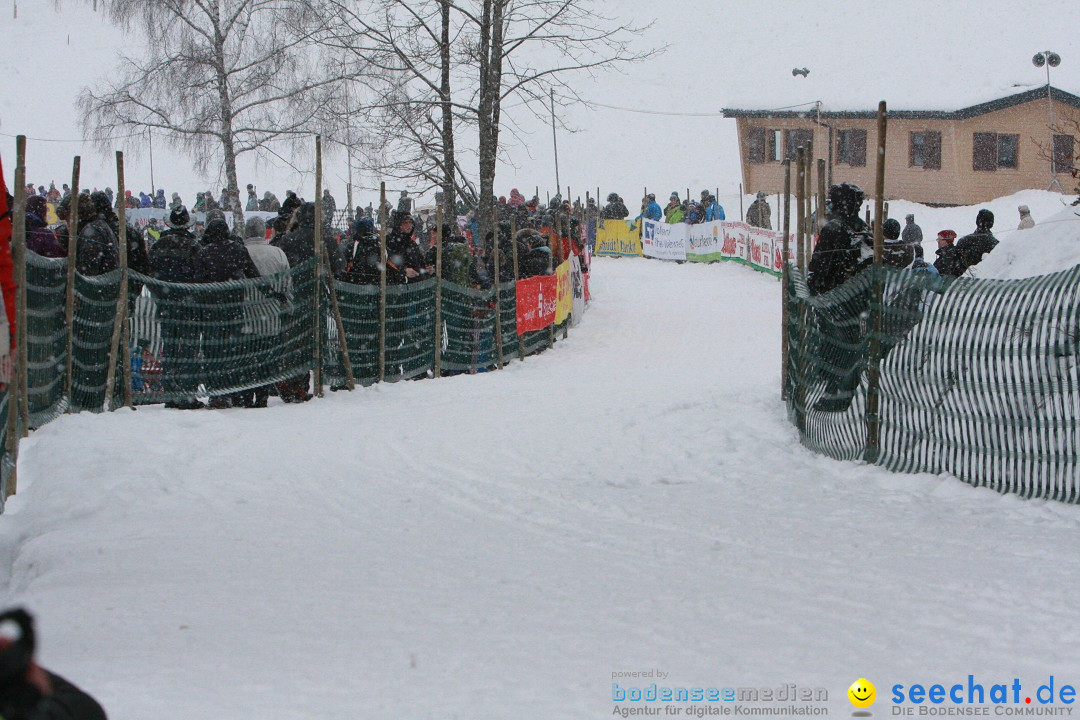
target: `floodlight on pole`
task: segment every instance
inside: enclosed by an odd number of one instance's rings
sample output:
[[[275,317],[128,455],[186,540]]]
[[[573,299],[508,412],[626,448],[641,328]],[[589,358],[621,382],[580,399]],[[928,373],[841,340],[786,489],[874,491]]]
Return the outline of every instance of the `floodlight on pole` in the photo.
[[[1041,68],[1045,66],[1047,79],[1046,83],[1048,104],[1048,118],[1050,138],[1049,148],[1051,169],[1051,182],[1047,190],[1051,190],[1056,186],[1059,193],[1064,191],[1057,178],[1057,171],[1055,154],[1052,98],[1050,80],[1050,68],[1059,66],[1061,62],[1060,55],[1050,50],[1035,53],[1032,59],[1033,66]]]

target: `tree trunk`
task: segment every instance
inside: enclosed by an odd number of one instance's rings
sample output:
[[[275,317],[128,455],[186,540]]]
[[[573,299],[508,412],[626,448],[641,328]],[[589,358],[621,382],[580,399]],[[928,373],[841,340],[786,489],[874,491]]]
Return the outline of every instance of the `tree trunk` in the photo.
[[[505,0],[485,0],[482,24],[482,45],[480,107],[478,127],[479,137],[480,192],[478,214],[480,228],[492,227],[494,219],[494,182],[498,148],[503,42],[503,11]]]
[[[451,0],[441,0],[441,48],[440,46],[442,120],[443,169],[442,185],[444,218],[455,218],[455,159],[453,111],[451,104],[451,82],[450,29],[450,8]]]
[[[221,31],[220,16],[216,14],[213,18],[214,36],[215,70],[217,77],[217,86],[221,111],[221,126],[220,137],[223,149],[224,168],[226,175],[226,192],[231,203],[234,223],[233,230],[241,236],[243,233],[243,212],[240,202],[232,121],[233,117],[232,100],[228,85],[229,80],[226,65],[225,39]],[[215,10],[219,10],[221,6],[215,3]]]

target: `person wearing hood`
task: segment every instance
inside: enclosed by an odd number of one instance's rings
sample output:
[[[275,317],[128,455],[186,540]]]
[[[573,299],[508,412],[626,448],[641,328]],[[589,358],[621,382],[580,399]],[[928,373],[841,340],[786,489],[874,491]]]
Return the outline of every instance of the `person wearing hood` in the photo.
[[[139,200],[135,198],[130,190],[125,191],[124,204],[125,208],[130,209],[136,209],[140,207]]]
[[[985,208],[978,211],[976,219],[976,230],[956,241],[954,245],[945,246],[937,251],[938,256],[934,265],[941,275],[961,276],[971,267],[981,262],[984,256],[993,250],[998,243],[991,230],[995,219],[991,211]]]
[[[708,194],[705,203],[703,211],[707,222],[722,221],[726,219],[725,211],[713,194]]]
[[[663,211],[665,222],[668,224],[676,224],[681,222],[684,216],[684,212],[677,192],[672,192],[669,198],[669,202]]]
[[[26,200],[26,248],[42,257],[53,258],[59,258],[66,257],[67,252],[55,234],[47,225],[45,219],[48,209],[46,199],[39,196],[34,196]]]
[[[158,209],[165,209],[167,206],[164,189],[158,189],[152,200],[152,207]]]
[[[128,268],[142,274],[149,274],[150,268],[146,243],[144,233],[133,224],[129,222],[126,226],[125,232]],[[119,218],[110,205],[106,194],[99,191],[91,194],[91,199],[95,204],[101,217],[108,225],[118,240],[120,236],[119,225]],[[133,311],[135,300],[141,292],[143,285],[132,279],[129,283],[129,310]]]
[[[246,211],[259,211],[259,200],[257,196],[255,188],[252,184],[248,184],[246,189],[247,191],[247,198],[245,208]]]
[[[173,192],[170,199],[169,208],[172,209],[183,206],[182,200],[178,192]]]
[[[138,208],[152,208],[153,204],[152,198],[144,192],[139,192],[139,201]]]
[[[920,226],[915,223],[915,215],[908,213],[905,218],[905,225],[902,231],[901,238],[904,243],[911,245],[921,245],[923,238],[923,234]]]
[[[79,229],[76,248],[76,271],[85,276],[95,276],[107,273],[119,267],[118,245],[116,235],[106,220],[101,216],[97,202],[89,195],[84,194],[79,197]],[[98,193],[103,201],[107,204],[107,199],[104,193]]]
[[[758,191],[754,200],[749,207],[746,214],[746,221],[748,225],[771,230],[771,208],[768,203],[766,194],[762,191]]]
[[[223,288],[214,291],[211,301],[203,307],[203,347],[205,370],[210,378],[208,384],[218,388],[249,384],[251,380],[243,374],[250,369],[246,364],[236,363],[243,351],[238,342],[243,336],[245,288]],[[220,283],[259,277],[259,272],[244,244],[232,235],[223,217],[215,217],[207,222],[202,244],[196,257],[195,267],[197,283]],[[243,404],[244,398],[241,393],[211,396],[210,406],[213,410]]]
[[[413,235],[413,220],[411,214],[398,212],[392,230],[387,236],[387,283],[393,285],[417,281],[426,277],[429,273],[425,268],[423,255]]]
[[[901,238],[901,225],[894,217],[885,220],[882,226],[883,236],[883,264],[899,269],[904,269],[911,265],[914,259],[914,246],[904,242]]]
[[[367,216],[361,215],[355,221],[350,232],[351,247],[348,253],[344,270],[341,275],[340,279],[347,283],[366,285],[376,285],[381,282],[380,259],[381,254],[379,237],[376,233],[373,220]]]
[[[525,204],[526,199],[522,193],[516,188],[512,188],[509,199],[509,205],[512,207],[517,208]]]
[[[280,214],[290,217],[292,216],[293,212],[303,204],[301,200],[293,190],[286,190],[286,198],[282,203],[279,210]]]

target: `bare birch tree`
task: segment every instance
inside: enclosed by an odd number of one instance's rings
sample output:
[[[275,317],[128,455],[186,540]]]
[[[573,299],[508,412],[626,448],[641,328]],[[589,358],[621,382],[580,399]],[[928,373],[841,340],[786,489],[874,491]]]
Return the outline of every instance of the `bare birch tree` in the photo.
[[[384,170],[399,162],[395,170],[407,176],[409,163],[416,162],[412,177],[435,183],[437,174],[448,210],[453,204],[453,192],[474,196],[479,205],[481,227],[490,227],[494,204],[495,167],[505,151],[500,131],[514,120],[503,115],[508,106],[547,120],[549,92],[555,90],[561,108],[581,100],[572,83],[584,74],[591,75],[652,56],[657,50],[637,49],[642,29],[598,14],[593,0],[376,0],[372,3],[336,0],[344,24],[337,37],[341,46],[367,58],[397,82],[370,88],[369,108],[384,111],[378,120],[365,116],[386,140],[381,164]],[[463,128],[477,133],[475,142],[464,143],[477,152],[479,185],[474,189],[459,159]]]
[[[115,136],[134,132],[130,145],[140,142],[142,130],[159,131],[174,148],[191,156],[195,168],[203,173],[219,161],[235,211],[240,218],[236,159],[254,151],[280,153],[269,146],[279,140],[299,141],[317,133],[331,138],[333,117],[326,112],[344,77],[356,76],[356,64],[329,57],[323,42],[329,16],[325,0],[112,0],[104,8],[113,21],[141,30],[145,52],[142,56],[122,56],[120,72],[83,91],[78,100],[85,136],[104,144]]]

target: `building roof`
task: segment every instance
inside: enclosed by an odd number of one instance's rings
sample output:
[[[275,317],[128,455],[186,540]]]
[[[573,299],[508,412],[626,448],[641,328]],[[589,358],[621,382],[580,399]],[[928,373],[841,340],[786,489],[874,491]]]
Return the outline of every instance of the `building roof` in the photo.
[[[960,120],[1006,109],[1013,106],[1041,99],[1047,95],[1047,86],[1043,85],[1028,90],[955,110],[903,110],[889,109],[888,113],[890,118],[931,119],[943,119]],[[755,118],[759,117],[782,118],[795,118],[817,116],[816,106],[812,106],[806,109],[795,110],[789,109],[747,109],[723,108],[723,115],[727,118]],[[830,110],[822,108],[820,112],[820,118],[868,119],[877,117],[877,110]],[[1080,97],[1054,87],[1050,85],[1049,90],[1053,101],[1080,108]]]

